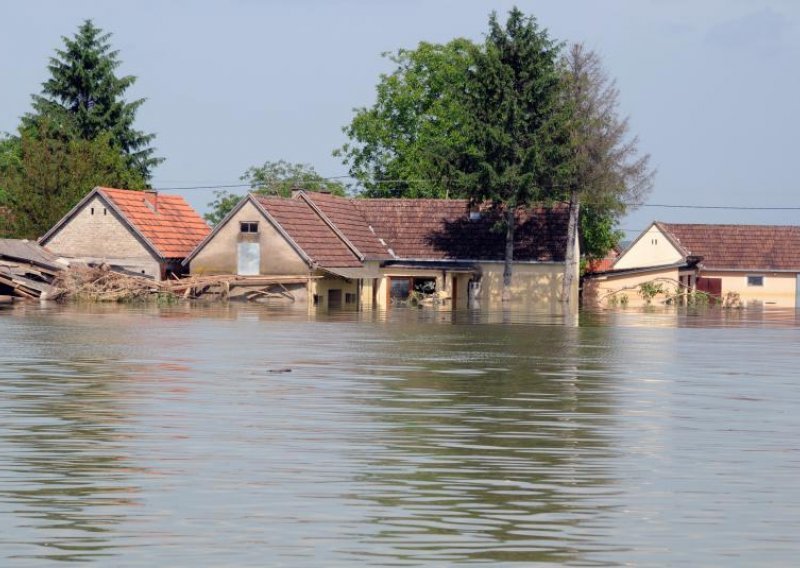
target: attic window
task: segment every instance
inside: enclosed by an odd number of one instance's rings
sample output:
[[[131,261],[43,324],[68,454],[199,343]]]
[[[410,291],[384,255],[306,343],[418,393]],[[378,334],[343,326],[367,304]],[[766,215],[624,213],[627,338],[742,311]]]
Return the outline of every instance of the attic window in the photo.
[[[658,243],[658,239],[656,238],[651,239],[651,245],[657,245]]]
[[[755,286],[760,287],[764,285],[764,275],[747,275],[747,286]]]
[[[240,233],[258,233],[258,222],[240,222]]]
[[[94,208],[92,208],[94,207],[90,208],[90,214],[93,215],[94,215]]]
[[[103,215],[107,215],[107,208],[103,208]]]

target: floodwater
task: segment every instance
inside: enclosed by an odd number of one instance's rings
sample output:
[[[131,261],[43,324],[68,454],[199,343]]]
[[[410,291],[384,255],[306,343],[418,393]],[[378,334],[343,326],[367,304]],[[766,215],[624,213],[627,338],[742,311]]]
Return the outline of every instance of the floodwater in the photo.
[[[442,314],[414,309],[377,313],[314,315],[232,305],[213,307],[19,307],[0,311],[0,566],[52,565],[64,561],[107,566],[516,566],[536,564],[666,566],[796,566],[800,545],[800,320],[795,312],[655,311],[581,314],[578,328],[550,314]]]

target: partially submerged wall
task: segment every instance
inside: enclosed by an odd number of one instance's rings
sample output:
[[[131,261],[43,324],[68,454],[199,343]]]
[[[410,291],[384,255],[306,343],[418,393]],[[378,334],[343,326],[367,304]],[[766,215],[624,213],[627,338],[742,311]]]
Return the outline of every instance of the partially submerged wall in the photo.
[[[238,246],[240,242],[257,242],[260,250],[259,275],[308,275],[310,271],[308,265],[293,247],[261,213],[249,200],[239,211],[226,222],[203,247],[190,262],[190,273],[197,275],[238,274]],[[241,233],[241,222],[258,222],[258,233]]]

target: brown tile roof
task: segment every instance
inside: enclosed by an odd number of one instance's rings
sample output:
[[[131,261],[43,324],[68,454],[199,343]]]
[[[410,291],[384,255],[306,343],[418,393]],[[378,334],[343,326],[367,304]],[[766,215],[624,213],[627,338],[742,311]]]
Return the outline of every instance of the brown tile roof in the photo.
[[[188,205],[182,197],[174,195],[164,195],[138,191],[100,187],[98,191],[155,247],[157,253],[164,258],[184,258],[209,234],[210,228],[195,210]]]
[[[502,213],[483,206],[479,220],[470,220],[468,200],[420,199],[359,199],[353,201],[363,213],[367,221],[398,257],[406,259],[457,260],[503,260],[505,247],[505,232],[493,230]],[[518,210],[514,256],[519,261],[563,261],[566,245],[568,211],[566,206],[556,206],[549,208],[541,207]]]
[[[719,269],[800,270],[800,227],[793,226],[744,225],[681,224],[663,223],[659,222],[655,224],[678,244],[686,255],[703,256],[702,264],[707,268]]]
[[[390,257],[386,245],[381,243],[379,236],[371,229],[362,211],[357,205],[357,200],[316,192],[303,192],[302,196],[316,205],[319,209],[358,250],[367,259],[380,259]]]
[[[362,263],[335,233],[305,201],[298,199],[289,199],[277,197],[270,197],[254,196],[264,208],[280,225],[297,244],[312,260],[317,262],[324,267],[360,267]]]

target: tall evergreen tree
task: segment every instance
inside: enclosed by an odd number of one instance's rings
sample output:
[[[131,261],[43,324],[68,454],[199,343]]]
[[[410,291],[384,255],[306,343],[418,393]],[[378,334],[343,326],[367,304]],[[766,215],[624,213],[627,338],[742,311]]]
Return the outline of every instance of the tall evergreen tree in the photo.
[[[538,23],[534,17],[527,17],[516,7],[510,11],[505,27],[499,24],[496,13],[491,14],[484,50],[477,54],[475,63],[468,73],[466,101],[470,144],[466,149],[470,162],[463,180],[471,198],[477,201],[490,201],[504,212],[504,229],[506,235],[502,300],[509,301],[514,248],[515,216],[518,208],[559,197],[555,182],[563,172],[558,171],[566,162],[567,153],[566,108],[560,104],[561,80],[557,63],[560,47]]]
[[[51,58],[49,68],[51,75],[43,84],[42,94],[33,96],[33,112],[23,117],[23,127],[28,128],[33,127],[45,117],[51,126],[55,124],[64,137],[85,140],[94,140],[104,133],[109,133],[111,143],[115,145],[125,154],[128,164],[146,179],[150,178],[152,168],[164,160],[154,156],[154,149],[150,146],[155,134],[146,134],[134,128],[135,114],[145,99],[139,99],[129,102],[124,99],[125,92],[136,80],[135,76],[116,77],[115,73],[120,64],[119,51],[111,49],[110,40],[112,34],[104,32],[93,24],[91,20],[86,20],[79,28],[75,36],[71,38],[63,37],[65,48],[56,50],[56,56]]]

